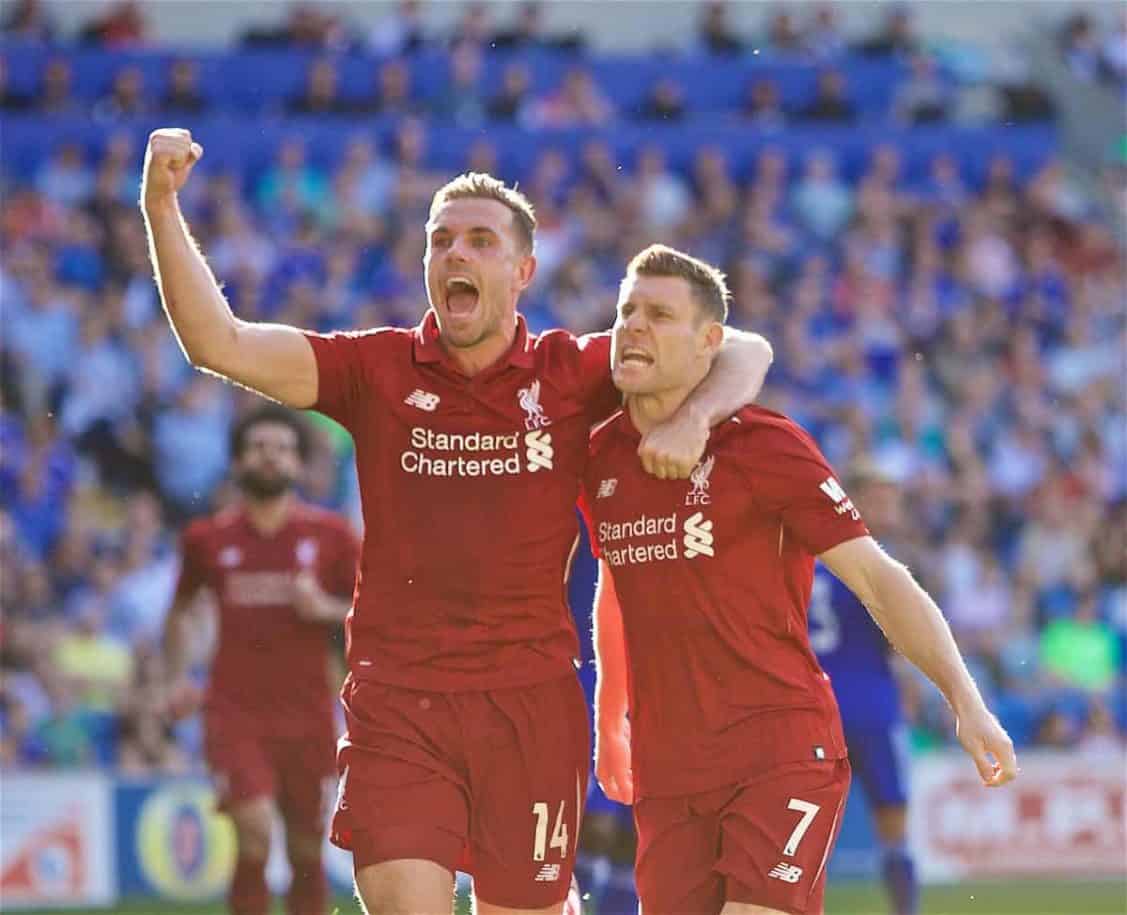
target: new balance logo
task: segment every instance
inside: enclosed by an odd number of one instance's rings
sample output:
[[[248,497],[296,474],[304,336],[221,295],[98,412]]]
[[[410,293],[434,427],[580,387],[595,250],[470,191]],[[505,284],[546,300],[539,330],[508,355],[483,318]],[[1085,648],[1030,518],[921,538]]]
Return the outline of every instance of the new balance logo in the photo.
[[[713,521],[705,520],[702,513],[698,512],[685,519],[683,542],[685,548],[684,555],[687,560],[700,555],[714,557],[714,551],[713,547],[714,537],[712,533]]]
[[[791,884],[797,883],[804,870],[800,867],[783,863],[779,863],[770,870],[767,877],[778,879]]]
[[[526,456],[529,472],[536,472],[540,470],[551,470],[553,465],[554,450],[552,446],[552,438],[550,433],[536,429],[525,434]]]
[[[424,391],[420,389],[416,389],[406,397],[404,403],[411,405],[428,412],[433,412],[440,401],[440,397],[438,395]]]
[[[534,879],[538,882],[553,882],[558,881],[562,867],[558,864],[544,864],[541,868]]]
[[[598,488],[596,498],[606,498],[612,496],[615,491],[618,482],[616,478],[602,480]]]
[[[820,484],[819,489],[835,503],[835,512],[839,515],[850,514],[853,520],[860,520],[860,515],[847,494],[835,478],[830,477]]]

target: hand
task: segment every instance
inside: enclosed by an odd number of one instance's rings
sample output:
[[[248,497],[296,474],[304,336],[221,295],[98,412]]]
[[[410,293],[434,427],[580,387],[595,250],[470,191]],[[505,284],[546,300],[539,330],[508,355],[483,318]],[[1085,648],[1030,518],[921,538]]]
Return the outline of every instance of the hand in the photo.
[[[706,418],[692,410],[682,407],[669,419],[653,428],[643,436],[638,452],[645,470],[660,479],[687,479],[702,457],[710,434],[710,428]]]
[[[322,611],[324,592],[313,573],[308,569],[304,569],[293,578],[293,604],[299,618],[311,622],[321,622],[324,618]]]
[[[956,712],[956,734],[961,745],[973,759],[984,784],[988,787],[999,787],[1013,780],[1019,771],[1012,741],[995,717],[979,700],[966,712]]]
[[[203,155],[203,148],[193,140],[188,130],[177,128],[163,128],[152,132],[149,138],[143,171],[142,188],[142,200],[146,205],[174,196],[185,184],[194,166]]]
[[[192,680],[185,676],[173,680],[167,689],[165,705],[168,717],[174,721],[191,716],[197,712],[201,704],[202,696],[201,691]]]
[[[634,793],[631,763],[630,728],[628,719],[623,718],[618,724],[608,727],[596,726],[595,766],[596,777],[604,793],[609,799],[628,805],[633,803]]]

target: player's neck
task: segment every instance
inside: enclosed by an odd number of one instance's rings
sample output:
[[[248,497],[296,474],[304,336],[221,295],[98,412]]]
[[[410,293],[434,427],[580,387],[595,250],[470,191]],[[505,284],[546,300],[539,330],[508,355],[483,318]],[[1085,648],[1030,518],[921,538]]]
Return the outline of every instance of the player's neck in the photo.
[[[287,492],[279,496],[264,500],[258,500],[245,497],[244,504],[247,516],[253,528],[259,533],[266,536],[274,534],[286,523],[292,510],[294,498],[292,492]]]
[[[502,332],[488,337],[471,347],[458,347],[448,346],[441,341],[449,356],[460,372],[468,377],[474,377],[497,363],[512,347],[516,334],[517,323],[514,316],[512,324],[503,325]]]
[[[673,416],[685,401],[692,389],[691,385],[684,388],[668,390],[654,393],[628,395],[627,406],[632,421],[639,432],[644,435]]]

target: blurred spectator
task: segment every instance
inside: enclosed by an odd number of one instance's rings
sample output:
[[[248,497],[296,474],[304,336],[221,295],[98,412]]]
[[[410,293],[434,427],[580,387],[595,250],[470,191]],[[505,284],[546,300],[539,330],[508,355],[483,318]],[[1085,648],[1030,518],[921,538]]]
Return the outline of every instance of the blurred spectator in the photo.
[[[916,35],[910,5],[906,3],[897,3],[890,6],[879,31],[858,46],[861,53],[872,56],[884,56],[893,54],[912,55],[919,50],[919,41]]]
[[[680,224],[687,215],[692,204],[692,198],[686,183],[678,176],[669,171],[664,153],[660,147],[651,146],[643,149],[639,155],[635,191],[637,195],[640,216],[647,231],[655,233],[659,238],[670,237],[669,232]]]
[[[502,86],[499,92],[489,102],[487,111],[491,119],[501,121],[518,121],[522,119],[529,103],[530,76],[526,66],[515,62],[507,65],[504,72]]]
[[[373,94],[355,106],[358,113],[373,114],[388,116],[403,116],[417,113],[418,106],[411,93],[410,70],[402,60],[391,60],[380,66],[376,74],[376,83]]]
[[[800,118],[804,120],[850,123],[856,119],[856,111],[851,101],[847,98],[845,76],[838,70],[826,70],[819,73],[815,98],[800,112]]]
[[[135,0],[120,0],[101,16],[84,26],[80,33],[80,40],[85,43],[101,45],[113,48],[139,45],[145,43],[147,36],[147,26],[139,3]]]
[[[161,108],[169,113],[188,114],[199,114],[204,112],[208,106],[207,100],[200,91],[198,81],[198,67],[195,61],[185,58],[181,58],[172,62],[169,69],[168,88],[161,102]]]
[[[33,41],[49,43],[54,41],[57,29],[42,0],[16,0],[14,5],[3,18],[0,24],[0,30],[12,39],[24,41]]]
[[[449,41],[451,49],[456,49],[463,45],[469,45],[480,51],[489,41],[492,33],[492,27],[489,8],[485,3],[478,0],[471,0],[462,6],[462,14],[454,28]]]
[[[830,3],[819,3],[816,7],[811,25],[807,28],[804,40],[804,48],[815,60],[827,61],[842,55],[847,50],[846,42],[839,28],[835,9]]]
[[[492,46],[500,49],[529,48],[551,48],[576,52],[582,50],[584,43],[583,35],[579,31],[560,35],[550,35],[545,32],[543,21],[543,3],[536,0],[526,0],[520,4],[512,25],[497,32],[491,42]]]
[[[675,122],[681,119],[685,112],[683,88],[672,78],[663,78],[656,83],[647,98],[642,105],[639,112],[641,119],[646,120]]]
[[[241,36],[241,43],[250,46],[293,46],[325,50],[341,48],[347,43],[347,36],[340,20],[323,5],[298,1],[289,7],[285,21],[280,26],[252,27]]]
[[[154,463],[161,492],[176,518],[183,519],[205,512],[209,506],[209,495],[225,474],[228,460],[226,433],[230,420],[230,406],[226,391],[209,383],[206,377],[196,373],[183,388],[175,404],[157,417],[153,430]]]
[[[66,59],[59,57],[50,60],[44,70],[42,85],[34,99],[36,110],[44,114],[59,115],[68,114],[77,109],[77,103],[71,94],[72,86],[72,67]]]
[[[41,167],[36,176],[36,188],[46,198],[67,207],[78,207],[87,201],[93,192],[94,182],[93,170],[87,165],[82,148],[74,143],[68,143],[59,147],[51,158]]]
[[[1110,627],[1098,618],[1094,596],[1088,593],[1081,601],[1074,617],[1053,620],[1046,626],[1041,637],[1041,661],[1046,670],[1064,685],[1099,694],[1107,694],[1113,685],[1120,665],[1120,645]]]
[[[399,0],[394,12],[387,14],[374,26],[369,35],[368,42],[372,50],[381,55],[395,56],[412,52],[422,47],[426,42],[422,21],[420,0]]]
[[[770,15],[766,35],[766,42],[768,49],[772,52],[782,54],[797,54],[804,47],[804,39],[791,11],[785,7],[778,7]]]
[[[698,40],[701,46],[706,52],[714,54],[741,54],[744,49],[744,42],[729,25],[727,3],[722,0],[709,0],[702,7],[698,22]]]
[[[1101,49],[1092,20],[1087,13],[1079,12],[1068,18],[1062,31],[1061,40],[1061,53],[1074,76],[1087,81],[1096,81],[1101,73]]]
[[[140,68],[130,66],[122,69],[115,75],[109,95],[99,101],[94,108],[95,116],[113,119],[136,117],[146,114],[151,109],[145,94],[144,76]]]
[[[534,124],[544,127],[589,126],[599,126],[610,120],[614,113],[612,106],[596,85],[588,70],[576,67],[568,71],[561,86],[555,91],[535,102],[529,115]]]
[[[67,686],[66,691],[87,709],[99,712],[110,712],[123,698],[133,672],[133,657],[127,645],[112,638],[104,630],[106,609],[96,598],[84,602],[77,611],[72,628],[60,637],[52,654],[54,670]]]
[[[300,138],[293,136],[283,142],[277,152],[276,164],[265,172],[257,185],[257,202],[265,211],[292,213],[316,211],[328,197],[328,184],[323,173],[307,162],[305,145]]]
[[[1108,33],[1101,46],[1101,63],[1103,72],[1110,81],[1122,88],[1127,87],[1127,12],[1121,10],[1114,26]]]
[[[308,69],[306,83],[303,93],[289,100],[287,108],[290,114],[307,115],[330,115],[347,113],[351,107],[339,94],[336,64],[332,59],[322,58],[313,62]]]
[[[800,225],[821,241],[827,241],[836,235],[849,220],[853,209],[852,196],[848,188],[837,178],[834,161],[828,152],[819,152],[807,158],[804,176],[794,189],[793,206]]]
[[[787,119],[781,106],[777,84],[772,79],[756,79],[749,86],[743,111],[744,117],[753,124],[764,129],[776,129],[782,127]]]
[[[450,79],[448,85],[433,105],[433,113],[460,126],[477,126],[484,122],[486,115],[486,107],[480,84],[482,69],[482,55],[477,43],[463,40],[449,53]]]
[[[942,122],[948,119],[951,100],[949,91],[938,71],[935,59],[926,54],[917,54],[912,59],[910,78],[898,86],[893,101],[894,118],[904,123],[917,124]]]

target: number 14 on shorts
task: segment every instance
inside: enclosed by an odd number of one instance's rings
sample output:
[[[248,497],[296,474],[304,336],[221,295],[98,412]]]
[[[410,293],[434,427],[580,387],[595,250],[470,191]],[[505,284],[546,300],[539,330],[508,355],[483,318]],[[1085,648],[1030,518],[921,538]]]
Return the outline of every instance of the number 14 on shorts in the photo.
[[[547,802],[535,802],[532,807],[532,813],[536,820],[534,828],[533,855],[533,860],[537,862],[545,860],[546,853],[549,848],[558,848],[561,856],[566,858],[568,846],[568,831],[565,819],[565,811],[566,801],[561,801],[557,810],[550,840],[548,838],[548,828],[550,817],[550,810]]]

